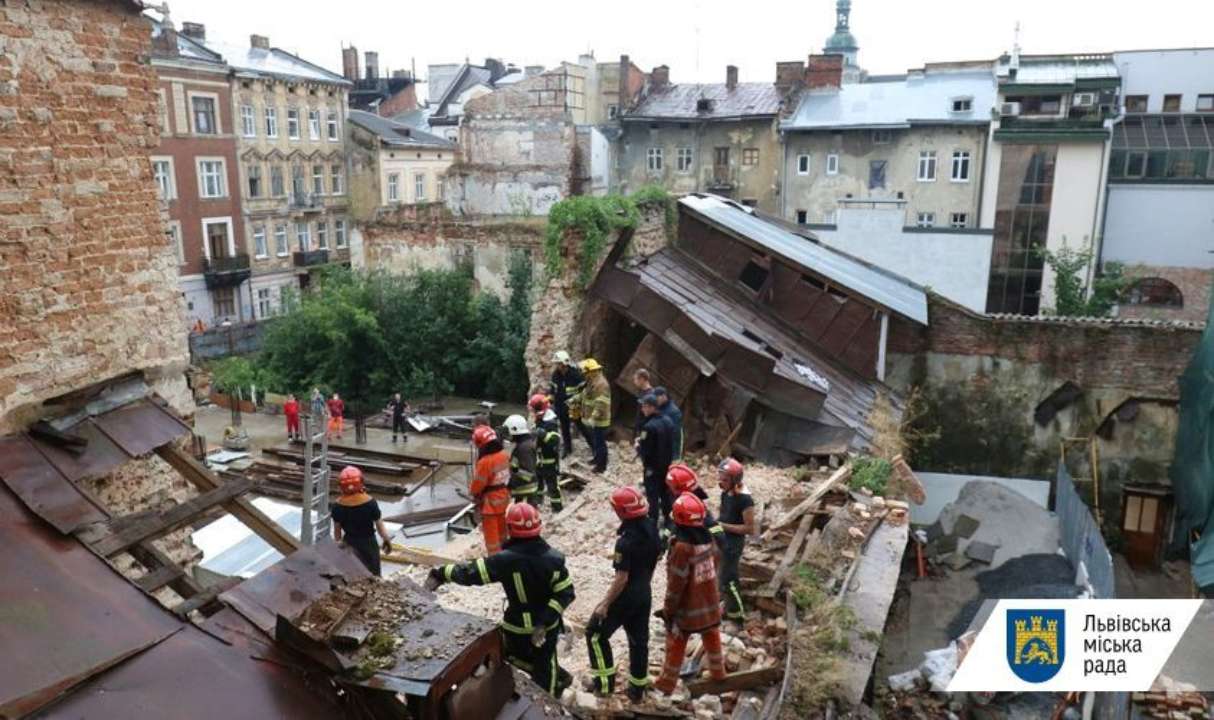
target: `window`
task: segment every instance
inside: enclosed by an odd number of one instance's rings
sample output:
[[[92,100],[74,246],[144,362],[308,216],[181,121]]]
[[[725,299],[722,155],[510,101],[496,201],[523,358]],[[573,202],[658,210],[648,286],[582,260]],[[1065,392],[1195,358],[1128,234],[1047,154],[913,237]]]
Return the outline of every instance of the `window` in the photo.
[[[607,108],[607,116],[609,120],[615,120],[618,116],[618,106],[615,104],[609,104]]]
[[[319,196],[324,194],[324,165],[314,165],[312,169],[312,190],[315,195]]]
[[[415,173],[414,178],[415,202],[423,202],[426,200],[425,179],[426,177],[424,173]]]
[[[663,148],[652,147],[647,149],[647,170],[650,172],[661,172],[663,168]]]
[[[201,198],[208,199],[227,197],[224,163],[222,159],[199,159],[197,161],[199,190]]]
[[[1144,278],[1134,282],[1126,292],[1126,303],[1132,305],[1144,305],[1183,308],[1183,295],[1177,286],[1165,279],[1155,277],[1153,278]]]
[[[327,118],[327,127],[328,139],[331,141],[337,141],[339,138],[339,125],[337,112],[329,110]]]
[[[950,218],[950,227],[955,229],[960,228],[966,228],[968,225],[968,217],[967,213],[952,212]]]
[[[259,258],[264,258],[268,257],[268,249],[266,233],[264,225],[255,225],[253,229],[253,235],[255,252],[255,256]]]
[[[241,115],[242,133],[244,137],[255,137],[256,133],[256,125],[254,111],[253,107],[249,105],[241,105]]]
[[[332,181],[332,195],[340,195],[344,193],[344,173],[342,164],[333,164],[331,167]]]
[[[174,172],[173,161],[171,157],[152,157],[153,176],[158,188],[160,199],[167,201],[176,199],[175,176]]]
[[[270,288],[262,288],[257,290],[258,308],[258,316],[262,318],[273,316],[273,306],[271,298],[271,292]]]
[[[318,110],[308,110],[308,120],[309,138],[314,141],[320,139],[321,128],[320,119],[320,114]]]
[[[935,226],[935,212],[919,212],[917,215],[916,226],[920,228],[931,228]]]
[[[274,234],[275,250],[276,254],[280,257],[286,256],[289,251],[287,239],[287,225],[279,223],[275,227]]]
[[[952,171],[951,180],[954,182],[968,182],[970,177],[970,153],[967,151],[954,151],[952,158]]]
[[[875,144],[889,144],[892,140],[892,131],[888,130],[879,130],[872,130],[872,142]]]
[[[346,221],[343,219],[334,219],[334,231],[336,247],[343,248],[347,246],[346,233]]]
[[[288,135],[289,139],[297,140],[300,138],[299,111],[293,108],[289,108],[287,113],[288,123]]]
[[[1162,111],[1165,112],[1180,112],[1181,109],[1182,95],[1178,94],[1168,94],[1164,95]]]
[[[232,230],[232,223],[230,218],[203,218],[202,223],[205,256],[209,259],[227,258],[232,256],[236,252]]]
[[[770,270],[754,260],[750,260],[743,269],[739,277],[740,282],[747,288],[756,293],[760,292],[765,284],[769,274]]]
[[[261,197],[264,191],[262,173],[262,167],[258,164],[249,164],[246,169],[248,188],[248,194],[250,198],[257,198]]]
[[[445,201],[445,178],[441,176],[436,176],[436,199],[439,201]]]
[[[276,108],[272,107],[267,107],[264,111],[266,134],[267,138],[278,138],[277,117]]]
[[[228,318],[236,315],[236,307],[235,288],[231,287],[224,287],[215,289],[211,291],[212,295],[214,314],[217,318]]]
[[[808,223],[808,210],[796,210],[796,218],[797,224],[803,225]]]
[[[742,152],[742,166],[756,166],[759,161],[759,148],[745,148]]]
[[[219,133],[216,114],[216,96],[190,95],[193,129],[194,134],[215,134]]]
[[[310,226],[308,222],[304,221],[296,222],[296,236],[298,249],[302,252],[308,252],[311,246],[310,241]]]
[[[328,221],[324,219],[317,221],[316,233],[317,241],[317,247],[320,249],[328,249]]]
[[[688,173],[692,171],[693,163],[693,152],[692,148],[686,147],[681,147],[676,150],[676,168],[679,173]]]
[[[1214,111],[1214,94],[1202,94],[1197,96],[1196,106],[1196,110],[1200,112],[1209,112]]]
[[[1127,152],[1124,176],[1131,178],[1140,178],[1145,175],[1147,156],[1146,151],[1132,152]]]
[[[883,160],[874,160],[870,162],[870,169],[868,187],[870,189],[884,188],[886,183],[886,173],[887,161]]]
[[[1145,113],[1148,109],[1148,95],[1127,95],[1125,98],[1126,113]]]
[[[296,199],[302,202],[306,199],[306,193],[304,173],[303,167],[295,164],[292,168],[292,192]]]
[[[285,190],[283,168],[279,165],[272,165],[270,169],[271,196],[276,197],[281,197],[285,195]]]
[[[806,154],[802,154],[797,156],[797,175],[808,175],[810,172],[810,155]]]
[[[973,97],[960,97],[952,99],[952,112],[957,113],[967,113],[972,111],[972,107]]]
[[[936,151],[921,151],[919,155],[917,178],[918,182],[934,182],[936,179]]]
[[[393,203],[399,202],[399,174],[395,173],[388,174],[387,183],[387,196],[388,202]]]
[[[182,238],[181,225],[179,221],[170,221],[167,226],[166,235],[168,242],[173,249],[176,258],[179,265],[184,265],[186,261],[185,256]]]
[[[826,175],[836,175],[839,171],[839,156],[835,153],[831,153],[827,155],[826,162]]]
[[[157,91],[158,107],[158,120],[159,130],[162,135],[166,135],[170,133],[169,120],[169,111],[165,91],[161,89]]]

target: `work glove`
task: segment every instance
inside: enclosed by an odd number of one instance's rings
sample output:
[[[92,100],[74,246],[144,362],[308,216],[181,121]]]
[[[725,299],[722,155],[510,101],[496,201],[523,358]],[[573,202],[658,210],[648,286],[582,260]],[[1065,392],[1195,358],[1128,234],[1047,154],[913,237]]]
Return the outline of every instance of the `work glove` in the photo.
[[[431,569],[427,576],[424,586],[427,590],[433,591],[445,583],[446,579],[442,569],[437,567]]]
[[[531,635],[531,644],[536,648],[543,646],[546,638],[547,630],[545,627],[541,626],[534,629]]]

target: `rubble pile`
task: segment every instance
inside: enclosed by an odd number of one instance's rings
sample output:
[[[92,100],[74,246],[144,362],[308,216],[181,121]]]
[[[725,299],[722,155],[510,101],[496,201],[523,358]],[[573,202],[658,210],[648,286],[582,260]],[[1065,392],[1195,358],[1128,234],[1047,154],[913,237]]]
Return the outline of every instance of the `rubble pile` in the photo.
[[[1164,720],[1179,720],[1210,717],[1210,701],[1192,685],[1175,681],[1161,673],[1152,686],[1151,690],[1145,693],[1133,693],[1131,699],[1136,717]]]

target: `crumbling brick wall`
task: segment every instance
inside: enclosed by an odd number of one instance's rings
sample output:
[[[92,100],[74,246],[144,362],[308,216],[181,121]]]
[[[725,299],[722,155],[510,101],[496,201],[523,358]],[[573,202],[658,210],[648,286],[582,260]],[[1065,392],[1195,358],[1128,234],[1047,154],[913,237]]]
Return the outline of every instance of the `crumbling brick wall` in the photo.
[[[1210,306],[1211,287],[1214,282],[1214,271],[1202,268],[1130,265],[1125,268],[1125,275],[1131,282],[1145,278],[1159,278],[1172,283],[1180,291],[1183,303],[1182,307],[1171,307],[1123,304],[1119,306],[1118,315],[1124,318],[1172,321],[1206,322]]]
[[[51,0],[28,2],[0,2],[0,217],[0,435],[18,429],[35,417],[44,400],[134,370],[142,370],[179,411],[188,411],[189,398],[182,373],[187,365],[186,321],[176,281],[176,261],[167,240],[148,160],[149,151],[159,143],[154,73],[145,60],[150,48],[150,29],[132,2]]]

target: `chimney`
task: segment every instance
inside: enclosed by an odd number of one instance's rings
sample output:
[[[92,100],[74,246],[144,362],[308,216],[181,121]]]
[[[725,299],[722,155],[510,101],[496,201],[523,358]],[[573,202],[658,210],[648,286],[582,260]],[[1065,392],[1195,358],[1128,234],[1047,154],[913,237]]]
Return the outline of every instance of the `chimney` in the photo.
[[[650,85],[653,90],[660,90],[666,88],[669,84],[669,68],[666,64],[654,68],[650,76]]]
[[[196,41],[202,42],[206,40],[205,25],[201,23],[191,22],[183,22],[180,34]]]
[[[171,22],[161,25],[159,33],[153,37],[152,42],[153,53],[159,57],[179,57],[178,38],[178,32],[173,28]]]
[[[366,51],[364,55],[366,67],[365,80],[373,82],[378,81],[379,77],[379,72],[378,53],[374,51]]]
[[[270,49],[270,42],[268,36],[258,35],[255,34],[250,36],[250,46],[255,49],[268,50]]]
[[[837,89],[841,87],[844,56],[837,54],[829,54],[825,55],[809,55],[808,60],[806,78],[807,87],[811,89],[822,88],[832,88]]]
[[[617,104],[617,112],[618,116],[622,116],[625,112],[631,109],[633,99],[629,84],[629,73],[631,65],[630,58],[627,54],[621,54],[619,61],[618,71]]]
[[[530,65],[524,67],[524,78],[530,78],[543,74],[545,69],[544,65]]]
[[[343,77],[352,82],[356,83],[360,80],[359,71],[359,53],[355,45],[342,49],[342,57]]]
[[[775,87],[780,94],[784,95],[793,90],[802,86],[806,79],[806,68],[805,63],[798,61],[785,61],[776,63]]]
[[[507,74],[506,66],[500,59],[490,58],[484,59],[484,67],[490,71],[490,83],[496,83],[496,81]]]
[[[727,89],[732,90],[736,88],[738,83],[738,67],[733,65],[728,65],[726,69],[726,85]]]
[[[393,70],[390,76],[394,79],[401,79],[408,80],[412,78],[411,71],[407,70]]]

